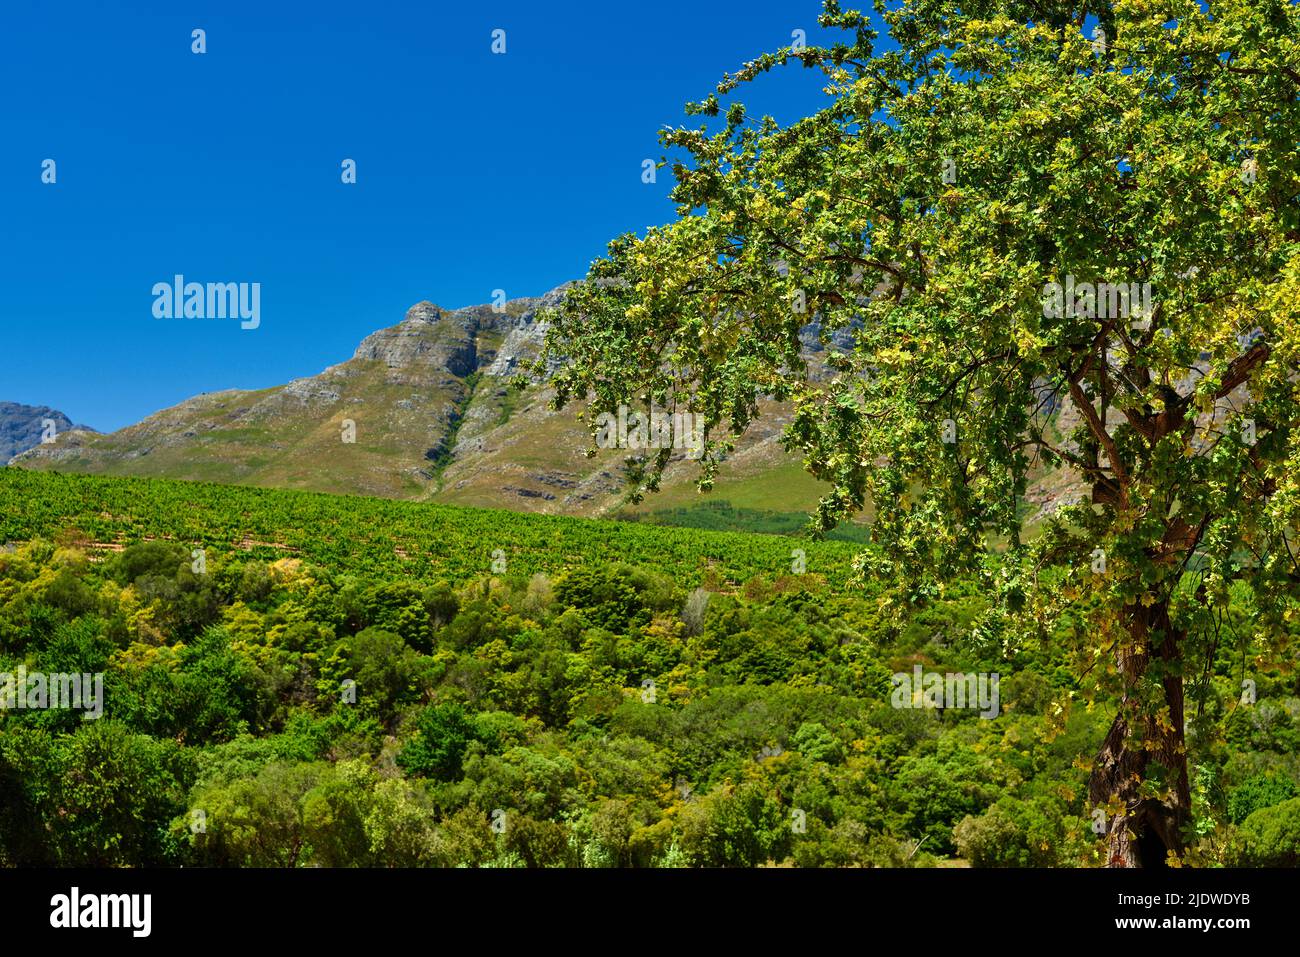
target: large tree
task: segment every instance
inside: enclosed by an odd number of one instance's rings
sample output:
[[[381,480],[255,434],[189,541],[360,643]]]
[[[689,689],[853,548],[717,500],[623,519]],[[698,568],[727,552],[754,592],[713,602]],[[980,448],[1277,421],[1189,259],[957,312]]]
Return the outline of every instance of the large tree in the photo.
[[[982,631],[1005,644],[1048,637],[1063,613],[1087,618],[1078,664],[1113,690],[1117,715],[1093,762],[1089,802],[1105,810],[1107,854],[1115,867],[1158,863],[1185,850],[1190,813],[1184,688],[1200,680],[1231,602],[1248,603],[1250,640],[1276,646],[1285,638],[1300,584],[1294,541],[1300,462],[1296,376],[1300,353],[1300,11],[1285,0],[1123,0],[1065,4],[1050,0],[908,0],[876,6],[890,42],[862,15],[829,0],[819,21],[843,39],[826,47],[793,46],[754,59],[689,110],[700,125],[661,133],[674,160],[676,221],[616,240],[550,318],[548,346],[559,404],[588,399],[599,412],[627,403],[702,413],[708,424],[702,484],[707,487],[729,440],[756,419],[764,396],[794,403],[787,441],[814,475],[833,484],[815,519],[824,529],[871,504],[875,512],[862,572],[900,582],[912,601],[933,593],[955,574],[987,574],[993,607]],[[749,116],[734,94],[757,75],[794,63],[826,74],[825,108],[788,126]],[[1025,534],[1027,487],[1047,473],[1074,479],[1087,493]],[[834,377],[812,379],[799,335],[814,318],[822,332],[851,329],[854,347],[833,354]],[[641,488],[654,490],[669,449],[646,462]]]

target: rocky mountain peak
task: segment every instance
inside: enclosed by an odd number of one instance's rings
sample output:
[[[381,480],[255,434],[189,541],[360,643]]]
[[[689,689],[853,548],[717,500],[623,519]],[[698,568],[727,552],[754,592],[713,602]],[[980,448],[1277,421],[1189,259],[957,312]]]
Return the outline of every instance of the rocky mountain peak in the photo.
[[[430,303],[422,302],[411,308],[402,322],[371,334],[360,343],[352,358],[359,360],[380,360],[390,368],[431,366],[463,375],[472,370],[474,362],[473,338],[475,331],[471,324],[456,321],[456,314],[445,313]]]
[[[414,322],[435,323],[441,319],[444,313],[440,307],[424,299],[409,308],[406,312],[404,322]]]

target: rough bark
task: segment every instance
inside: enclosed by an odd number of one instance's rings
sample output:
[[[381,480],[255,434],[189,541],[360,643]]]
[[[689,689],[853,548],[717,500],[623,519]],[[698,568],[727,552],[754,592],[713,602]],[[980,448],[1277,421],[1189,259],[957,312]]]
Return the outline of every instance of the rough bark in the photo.
[[[1107,819],[1107,850],[1109,867],[1164,867],[1169,850],[1181,857],[1184,849],[1182,830],[1189,819],[1191,806],[1184,732],[1184,694],[1180,663],[1180,636],[1171,625],[1166,605],[1131,606],[1125,610],[1130,623],[1130,647],[1119,651],[1118,668],[1124,684],[1119,710],[1095,762],[1089,786],[1090,803],[1101,808],[1117,800],[1125,812]],[[1165,727],[1153,716],[1141,713],[1130,693],[1154,660],[1169,666],[1161,678],[1168,714]],[[1164,801],[1140,795],[1141,782],[1155,776],[1166,785],[1169,795]]]

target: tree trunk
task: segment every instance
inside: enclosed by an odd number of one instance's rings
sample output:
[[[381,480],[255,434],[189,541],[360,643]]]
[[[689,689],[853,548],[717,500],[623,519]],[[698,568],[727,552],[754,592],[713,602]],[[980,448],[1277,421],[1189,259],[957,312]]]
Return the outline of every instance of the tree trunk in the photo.
[[[1124,685],[1119,710],[1096,759],[1089,784],[1089,798],[1093,808],[1118,803],[1125,810],[1106,820],[1108,867],[1164,867],[1170,850],[1180,857],[1184,851],[1183,826],[1189,821],[1191,805],[1184,731],[1184,701],[1179,634],[1172,627],[1165,604],[1133,605],[1124,610],[1130,621],[1131,648],[1119,651],[1118,666]],[[1134,697],[1135,686],[1153,662],[1160,663],[1167,719],[1163,724],[1153,715],[1142,714]],[[1167,795],[1164,800],[1141,795],[1141,783],[1153,779]]]

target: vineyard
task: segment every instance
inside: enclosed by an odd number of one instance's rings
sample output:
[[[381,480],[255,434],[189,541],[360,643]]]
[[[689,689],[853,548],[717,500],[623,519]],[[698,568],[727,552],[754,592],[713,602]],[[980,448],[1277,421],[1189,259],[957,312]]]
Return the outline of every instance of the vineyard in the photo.
[[[653,527],[641,524],[518,514],[509,511],[411,503],[381,499],[152,479],[88,477],[0,467],[0,542],[59,537],[102,553],[148,539],[164,539],[203,548],[247,551],[251,557],[272,561],[290,555],[325,566],[344,566],[356,573],[406,576],[418,580],[460,580],[491,571],[495,560],[505,562],[511,573],[553,572],[587,563],[617,561],[653,566],[687,584],[736,585],[756,576],[771,578],[790,574],[799,549],[812,583],[821,580],[838,588],[849,583],[855,546],[847,543],[802,541],[787,537]]]

